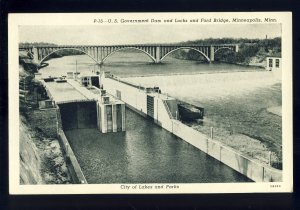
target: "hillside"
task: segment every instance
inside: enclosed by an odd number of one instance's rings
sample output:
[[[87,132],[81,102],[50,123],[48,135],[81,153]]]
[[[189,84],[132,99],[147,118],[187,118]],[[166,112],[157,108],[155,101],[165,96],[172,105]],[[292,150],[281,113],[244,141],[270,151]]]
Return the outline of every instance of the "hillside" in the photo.
[[[230,38],[216,39],[208,39],[192,41],[183,42],[179,44],[187,44],[191,45],[196,44],[202,45],[221,44],[239,44],[239,52],[235,52],[228,50],[224,49],[219,51],[215,55],[215,61],[237,64],[243,65],[247,65],[263,67],[265,66],[265,57],[272,56],[281,57],[281,37],[270,39],[234,39]],[[197,52],[193,50],[189,50],[187,51],[176,51],[172,54],[174,58],[182,59],[203,61],[204,63],[205,59]]]
[[[20,134],[19,138],[20,160],[20,184],[51,184],[71,183],[71,181],[59,143],[56,137],[56,112],[54,109],[50,110],[39,110],[36,98],[36,89],[39,85],[37,81],[34,78],[34,73],[37,72],[38,66],[30,58],[25,55],[20,54],[19,64],[19,78],[20,84],[19,89],[20,105]]]
[[[84,53],[77,50],[69,49],[65,50],[62,50],[52,53],[45,61],[49,60],[53,58],[60,58],[64,56],[77,55],[79,55],[84,54]],[[30,47],[34,46],[36,47],[43,46],[54,47],[58,45],[52,43],[38,42],[31,43],[25,42],[26,43],[21,43],[20,42],[19,47]]]

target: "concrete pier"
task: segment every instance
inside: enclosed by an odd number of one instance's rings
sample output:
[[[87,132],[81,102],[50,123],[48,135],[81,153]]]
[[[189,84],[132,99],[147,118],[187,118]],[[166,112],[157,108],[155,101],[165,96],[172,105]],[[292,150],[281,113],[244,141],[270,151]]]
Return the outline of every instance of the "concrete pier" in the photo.
[[[62,147],[64,151],[68,169],[75,183],[84,184],[88,184],[83,174],[75,156],[65,135],[64,131],[75,129],[84,129],[97,127],[103,133],[124,131],[126,130],[125,123],[125,103],[95,86],[92,86],[93,79],[99,76],[94,77],[88,77],[88,85],[82,83],[82,80],[77,81],[71,77],[67,80],[59,78],[38,78],[44,87],[49,97],[49,102],[55,106],[57,110],[57,133]],[[100,87],[100,83],[93,81]]]
[[[119,100],[112,96],[108,96],[106,93],[106,97],[108,97],[111,99],[107,102],[103,101],[98,101],[97,104],[97,114],[98,118],[97,122],[99,130],[103,133],[112,132],[124,131],[126,130],[125,121],[125,103]],[[104,95],[102,98],[105,97]]]
[[[73,79],[68,79],[63,82],[56,82],[55,80],[48,82],[41,80],[51,100],[58,105],[63,112],[63,121],[64,129],[80,128],[84,128],[90,125],[90,126],[97,125],[98,129],[104,133],[111,132],[126,131],[125,120],[125,103],[114,96],[107,93],[103,90],[91,85],[87,86],[83,84],[81,79],[77,81]],[[96,119],[97,123],[93,123]],[[87,76],[83,77],[87,79]],[[90,76],[89,78],[94,78]]]

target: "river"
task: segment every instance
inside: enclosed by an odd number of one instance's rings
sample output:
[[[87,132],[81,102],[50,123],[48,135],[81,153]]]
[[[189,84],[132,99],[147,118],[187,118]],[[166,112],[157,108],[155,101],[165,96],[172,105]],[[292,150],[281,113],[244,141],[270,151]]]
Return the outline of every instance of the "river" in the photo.
[[[166,57],[160,64],[154,64],[150,58],[144,54],[131,52],[130,53],[116,52],[106,60],[100,71],[108,71],[121,77],[151,76],[164,75],[184,74],[207,73],[227,72],[229,71],[233,72],[248,71],[257,71],[259,68],[252,68],[230,64],[218,63],[211,63],[211,64],[194,61],[176,59],[170,56]],[[76,71],[76,60],[77,62],[77,72],[88,72],[96,70],[98,68],[93,60],[86,55],[79,55],[75,56],[68,56],[61,58],[52,59],[46,63],[51,64],[40,71],[45,75],[54,75],[59,76],[69,71]]]
[[[127,109],[127,132],[120,134],[102,134],[96,130],[74,130],[65,132],[89,183],[110,183],[153,182],[200,183],[209,182],[213,183],[222,182],[245,182],[250,180],[190,145],[133,112]],[[156,85],[161,86],[163,91],[170,92],[174,96],[195,103],[203,102],[207,105],[216,105],[207,112],[213,117],[206,116],[206,120],[218,120],[218,109],[219,100],[212,100],[207,97],[202,101],[200,97],[201,89],[192,89],[188,82],[194,83],[201,82],[208,84],[210,81],[194,80],[198,75],[211,75],[216,72],[220,75],[230,72],[257,74],[260,69],[228,64],[204,64],[196,61],[178,60],[171,57],[166,58],[162,64],[153,64],[149,58],[141,53],[125,52],[118,52],[106,60],[105,64],[101,67],[100,71],[109,71],[114,74],[136,83]],[[69,56],[48,61],[49,65],[39,71],[45,75],[58,76],[65,75],[67,71],[89,72],[98,68],[88,56],[80,55],[78,56]],[[185,75],[183,80],[177,79],[175,84],[163,86],[172,80],[170,75],[174,76]],[[268,87],[278,83],[272,80],[268,80],[258,88]],[[272,104],[272,106],[280,105],[281,101],[277,96],[277,103]],[[224,94],[217,98],[224,100]],[[275,92],[280,92],[280,86]],[[275,118],[277,124],[280,119]],[[216,93],[212,91],[209,95]],[[212,86],[211,90],[217,87]],[[184,90],[190,88],[188,92]],[[75,64],[77,60],[77,68]]]
[[[151,121],[126,108],[126,132],[103,134],[96,129],[82,129],[66,131],[66,135],[72,147],[88,183],[212,183],[235,182],[246,182],[250,180],[237,173],[230,168],[204,153],[155,124]]]

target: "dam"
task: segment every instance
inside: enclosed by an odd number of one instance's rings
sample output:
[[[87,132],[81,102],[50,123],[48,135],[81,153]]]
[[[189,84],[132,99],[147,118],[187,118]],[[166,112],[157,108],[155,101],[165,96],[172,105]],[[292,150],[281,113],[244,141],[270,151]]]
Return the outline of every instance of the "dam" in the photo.
[[[66,82],[44,82],[45,87],[52,99],[56,104],[58,108],[58,132],[62,143],[62,147],[70,160],[69,169],[76,183],[178,183],[210,183],[233,182],[246,182],[250,181],[248,178],[236,172],[229,167],[212,158],[161,127],[158,123],[160,118],[154,122],[153,117],[148,118],[146,114],[127,104],[126,113],[125,132],[114,132],[102,133],[97,125],[97,102],[88,91],[84,94],[85,87],[76,84],[77,82],[72,79],[67,79]],[[166,100],[172,102],[172,98],[161,95],[162,101]],[[155,115],[163,118],[163,113],[159,113],[155,109]],[[122,90],[120,98],[126,99],[126,94]],[[141,104],[147,113],[146,104],[140,99]],[[67,95],[64,97],[59,96],[60,91]],[[140,96],[144,95],[145,92],[140,90]],[[161,103],[160,108],[165,108],[165,104]],[[72,92],[72,96],[68,97],[68,91]],[[106,82],[101,79],[105,86]]]
[[[182,183],[225,182],[243,182],[252,180],[257,181],[272,181],[281,179],[281,173],[269,167],[262,165],[215,141],[179,121],[178,117],[177,100],[161,93],[154,88],[138,87],[123,81],[113,75],[102,73],[101,78],[101,85],[105,88],[101,90],[93,86],[86,86],[72,78],[63,81],[49,82],[42,81],[51,99],[58,105],[58,133],[63,144],[63,148],[69,153],[74,178],[79,183],[153,183],[178,182]],[[182,144],[183,154],[179,155],[166,155],[165,150],[173,149],[174,145],[167,149],[168,144]],[[118,102],[122,108],[115,105],[108,109],[103,105]],[[218,168],[217,172],[212,174],[215,169],[206,169],[207,165]],[[181,164],[181,168],[174,163],[172,159]],[[162,164],[162,160],[167,160],[166,165]],[[184,154],[190,149],[193,153]],[[64,92],[65,96],[61,97],[60,92]],[[105,97],[107,90],[109,97]],[[181,170],[187,166],[191,168]],[[149,147],[143,147],[150,143]],[[129,146],[134,143],[134,147]],[[125,103],[128,108],[125,109]],[[162,144],[166,146],[158,146]]]

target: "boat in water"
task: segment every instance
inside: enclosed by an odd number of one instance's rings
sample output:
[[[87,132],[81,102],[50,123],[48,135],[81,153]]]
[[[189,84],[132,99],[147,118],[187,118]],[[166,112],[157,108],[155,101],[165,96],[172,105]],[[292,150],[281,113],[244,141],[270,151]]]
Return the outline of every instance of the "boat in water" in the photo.
[[[184,103],[180,103],[182,104],[178,104],[178,108],[180,119],[183,121],[192,121],[196,120],[203,119],[204,115],[204,108],[195,106],[190,104]]]

